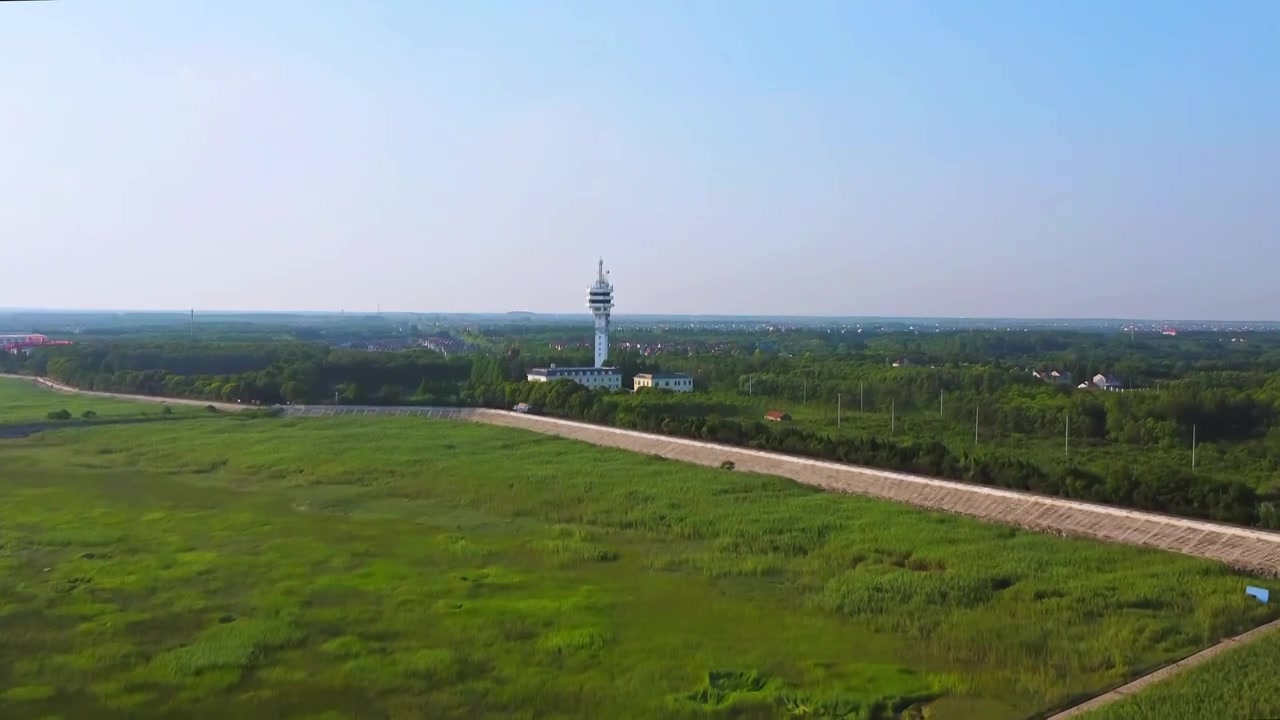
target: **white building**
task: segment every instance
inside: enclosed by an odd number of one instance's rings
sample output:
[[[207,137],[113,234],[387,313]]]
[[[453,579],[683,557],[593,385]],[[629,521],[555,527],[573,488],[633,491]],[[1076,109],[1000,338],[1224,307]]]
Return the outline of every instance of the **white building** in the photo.
[[[36,345],[44,344],[48,342],[48,337],[42,334],[30,333],[7,333],[5,334],[0,334],[0,344],[16,344],[20,343]]]
[[[622,385],[622,372],[615,368],[602,368],[598,367],[586,368],[558,368],[553,366],[549,368],[530,369],[527,373],[527,380],[531,382],[546,382],[564,379],[575,381],[591,389],[602,388],[612,390],[620,390]]]
[[[657,373],[646,373],[634,375],[633,388],[637,390],[650,387],[670,390],[676,392],[692,392],[694,388],[692,376],[686,374],[669,372],[661,372]]]
[[[1099,389],[1108,390],[1117,390],[1122,389],[1123,383],[1117,379],[1100,373],[1096,375],[1092,378],[1092,384]]]

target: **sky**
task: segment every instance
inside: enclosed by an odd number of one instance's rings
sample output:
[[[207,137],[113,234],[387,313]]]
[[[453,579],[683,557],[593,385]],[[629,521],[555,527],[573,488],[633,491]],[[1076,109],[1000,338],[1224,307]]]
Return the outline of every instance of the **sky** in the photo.
[[[99,309],[312,310],[445,312],[582,312],[600,255],[612,272],[618,313],[1054,317],[1261,320],[1280,317],[1280,2],[923,2],[823,1],[373,2],[59,0],[0,4],[0,307]]]

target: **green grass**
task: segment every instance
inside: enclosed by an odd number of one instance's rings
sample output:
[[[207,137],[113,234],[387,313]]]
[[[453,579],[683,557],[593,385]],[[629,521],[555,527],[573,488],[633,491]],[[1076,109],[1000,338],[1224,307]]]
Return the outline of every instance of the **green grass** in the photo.
[[[263,419],[213,416],[193,422],[80,427],[0,444],[0,717],[209,717],[479,718],[586,717],[635,718],[924,717],[993,720],[1027,717],[1110,685],[1277,615],[1243,595],[1245,578],[1210,562],[1148,550],[1035,534],[862,498],[824,494],[781,479],[703,468],[503,428],[409,418]]]
[[[1280,717],[1280,634],[1274,632],[1262,639],[1219,655],[1199,666],[1085,715],[1084,720],[1200,720],[1204,718],[1235,719]]]
[[[52,697],[55,693],[54,688],[47,686],[22,686],[11,688],[0,694],[0,699],[12,702],[17,702],[39,700],[44,700]]]
[[[86,411],[94,413],[96,420],[160,417],[164,407],[172,407],[172,416],[177,417],[206,412],[202,408],[182,405],[161,405],[156,403],[136,402],[91,396],[58,393],[35,385],[30,381],[0,378],[0,425],[55,422],[48,418],[49,413],[66,409],[74,421],[81,421]]]

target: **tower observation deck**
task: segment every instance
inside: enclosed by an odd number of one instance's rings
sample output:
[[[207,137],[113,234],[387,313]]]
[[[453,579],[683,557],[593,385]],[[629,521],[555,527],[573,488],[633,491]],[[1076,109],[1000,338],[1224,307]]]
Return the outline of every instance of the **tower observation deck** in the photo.
[[[613,305],[613,287],[608,278],[608,272],[603,269],[603,258],[598,261],[598,277],[588,291],[588,306],[594,317],[595,328],[594,349],[594,367],[603,367],[608,357],[608,339],[610,316]]]

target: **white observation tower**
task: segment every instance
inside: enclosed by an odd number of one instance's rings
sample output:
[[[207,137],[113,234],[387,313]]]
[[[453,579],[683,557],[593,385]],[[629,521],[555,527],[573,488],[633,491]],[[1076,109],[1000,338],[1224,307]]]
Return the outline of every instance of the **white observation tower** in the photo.
[[[594,367],[603,368],[608,356],[608,340],[610,315],[613,304],[613,287],[608,278],[608,274],[603,268],[603,258],[598,261],[598,277],[588,292],[588,305],[594,317]]]
[[[588,290],[588,306],[594,317],[595,332],[594,339],[594,367],[558,367],[528,369],[527,378],[529,382],[548,382],[562,380],[572,380],[593,390],[600,389],[611,391],[621,390],[622,372],[618,368],[604,367],[608,357],[608,337],[610,316],[613,305],[613,287],[600,259],[597,278]]]

